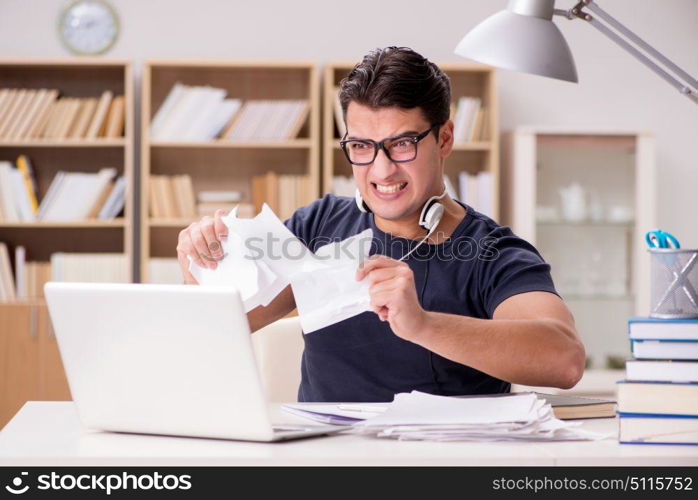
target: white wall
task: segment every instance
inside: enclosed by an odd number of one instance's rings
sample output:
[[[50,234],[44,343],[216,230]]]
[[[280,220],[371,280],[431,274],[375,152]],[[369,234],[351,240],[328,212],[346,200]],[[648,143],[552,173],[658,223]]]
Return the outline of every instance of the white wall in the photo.
[[[368,49],[388,45],[407,45],[436,61],[460,60],[451,52],[463,34],[484,18],[507,5],[505,0],[402,0],[398,2],[309,0],[278,1],[248,0],[111,0],[120,15],[122,29],[119,41],[106,57],[129,58],[138,65],[145,58],[166,57],[309,59],[321,63],[332,60],[358,60]],[[660,226],[677,234],[685,246],[698,247],[698,226],[695,222],[698,196],[698,108],[584,22],[557,20],[575,55],[581,82],[577,85],[502,71],[499,77],[501,131],[506,131],[520,125],[560,125],[584,128],[603,127],[654,131],[657,138],[659,178],[658,193]],[[698,0],[599,0],[599,4],[693,75],[698,78]],[[69,55],[59,42],[56,31],[57,16],[65,0],[0,0],[0,56],[57,57]],[[558,8],[569,8],[576,0],[558,0]]]

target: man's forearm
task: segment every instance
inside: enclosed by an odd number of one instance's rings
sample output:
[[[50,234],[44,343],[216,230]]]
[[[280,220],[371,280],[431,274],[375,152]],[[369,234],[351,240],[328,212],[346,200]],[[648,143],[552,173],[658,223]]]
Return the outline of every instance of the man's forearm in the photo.
[[[247,316],[250,327],[250,331],[254,332],[284,317],[296,308],[295,301],[290,284],[280,293],[265,307],[260,305],[247,313]]]
[[[575,385],[583,373],[585,352],[583,347],[569,327],[557,319],[481,319],[435,312],[427,312],[424,325],[414,341],[420,345],[448,359],[471,367],[498,378],[517,384],[569,388]]]

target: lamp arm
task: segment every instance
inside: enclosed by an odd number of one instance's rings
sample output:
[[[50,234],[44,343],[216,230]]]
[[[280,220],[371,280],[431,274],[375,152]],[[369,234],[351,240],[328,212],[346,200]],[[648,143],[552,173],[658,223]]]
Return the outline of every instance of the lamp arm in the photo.
[[[565,17],[570,20],[576,17],[586,21],[621,47],[657,74],[680,92],[688,97],[698,104],[698,81],[611,16],[602,9],[592,0],[582,0],[570,10],[554,9],[554,15]],[[685,81],[685,83],[663,69],[653,60],[604,24],[583,10],[586,6],[596,15],[614,28]]]

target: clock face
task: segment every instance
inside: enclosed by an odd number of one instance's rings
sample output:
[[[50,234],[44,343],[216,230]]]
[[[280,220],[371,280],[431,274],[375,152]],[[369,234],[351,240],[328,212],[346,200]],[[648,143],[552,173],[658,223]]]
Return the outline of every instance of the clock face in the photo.
[[[59,33],[64,44],[72,51],[78,54],[101,54],[110,48],[116,40],[119,29],[118,19],[114,10],[109,4],[102,0],[77,0],[69,5],[62,13],[59,22]]]

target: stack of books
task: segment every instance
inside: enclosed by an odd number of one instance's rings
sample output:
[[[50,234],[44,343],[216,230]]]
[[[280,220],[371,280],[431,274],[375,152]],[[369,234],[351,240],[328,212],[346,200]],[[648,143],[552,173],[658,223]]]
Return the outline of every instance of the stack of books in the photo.
[[[248,100],[243,105],[238,114],[230,125],[221,135],[222,139],[234,141],[276,141],[289,140],[298,137],[309,113],[309,103],[305,100]]]
[[[670,320],[640,317],[635,317],[628,320],[628,331],[634,359],[626,362],[626,379],[618,383],[618,403],[620,427],[619,437],[620,443],[659,444],[698,444],[698,319],[680,319]]]
[[[150,139],[156,141],[206,141],[217,139],[236,141],[278,141],[296,138],[307,120],[310,108],[307,100],[278,99],[274,100],[251,100],[243,101],[238,98],[228,98],[226,90],[208,86],[192,86],[176,83],[162,102],[154,116],[150,128]]]
[[[236,216],[240,218],[251,218],[255,216],[254,207],[251,203],[241,202],[243,198],[242,192],[235,190],[207,190],[198,192],[197,197],[197,208],[199,216],[214,216],[217,210],[224,210],[226,214],[237,208]]]
[[[480,98],[463,96],[459,98],[452,106],[451,113],[454,124],[454,142],[459,143],[486,140],[486,135],[487,125],[486,121],[487,115],[486,109],[482,107]]]
[[[43,289],[45,284],[50,281],[93,282],[113,282],[126,283],[130,282],[129,273],[129,260],[125,254],[115,253],[65,253],[59,252],[51,254],[49,262],[31,262],[26,259],[27,254],[25,247],[19,245],[14,248],[15,263],[13,273],[10,258],[10,249],[6,243],[0,241],[0,302],[10,302],[18,300],[39,299],[44,298]]]
[[[291,216],[296,209],[309,203],[314,199],[314,195],[309,176],[305,175],[278,174],[272,170],[263,175],[253,176],[252,181],[252,201],[255,213],[259,213],[264,203],[268,204],[271,209],[283,220]]]
[[[197,209],[191,175],[184,175],[151,175],[149,185],[149,195],[150,215],[154,218],[195,218],[197,215]]]
[[[93,139],[102,137],[109,138],[122,137],[125,119],[125,100],[123,95],[114,95],[112,91],[106,90],[98,97],[59,97],[59,91],[55,89],[6,89],[0,89],[0,140],[54,139]]]
[[[459,200],[473,207],[476,210],[488,216],[493,213],[493,197],[492,174],[487,171],[481,171],[476,174],[472,174],[467,172],[461,172],[458,174]]]
[[[125,254],[119,253],[72,253],[58,252],[51,255],[51,281],[64,282],[124,283],[129,283],[129,260]]]
[[[46,193],[39,204],[39,195],[34,171],[28,157],[21,155],[14,166],[11,162],[0,162],[0,221],[13,222],[58,221],[76,221],[88,219],[110,220],[120,214],[124,207],[126,190],[124,176],[117,177],[117,170],[113,168],[104,168],[95,173],[58,171],[53,179]]]

